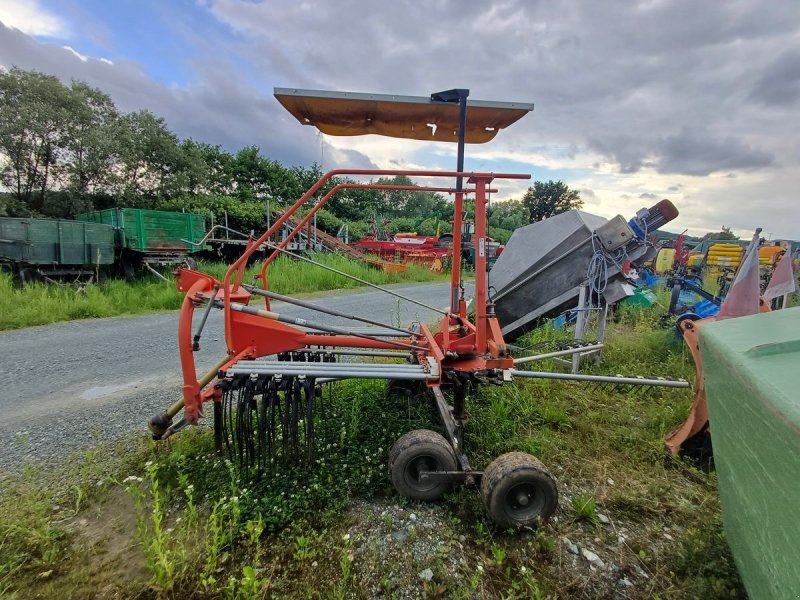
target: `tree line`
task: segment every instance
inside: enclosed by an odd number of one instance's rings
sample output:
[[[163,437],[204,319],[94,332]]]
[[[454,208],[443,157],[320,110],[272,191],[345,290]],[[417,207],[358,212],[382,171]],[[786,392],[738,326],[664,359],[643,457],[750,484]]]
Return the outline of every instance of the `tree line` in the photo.
[[[122,112],[107,94],[78,80],[66,85],[54,76],[15,68],[0,74],[0,182],[6,191],[0,198],[0,215],[60,218],[72,218],[83,212],[120,206],[198,212],[220,222],[227,213],[230,226],[243,230],[263,230],[267,221],[267,208],[278,212],[300,197],[322,174],[320,167],[286,166],[262,155],[257,146],[248,146],[234,152],[192,138],[180,139],[170,131],[164,119],[147,110]],[[318,225],[333,234],[346,223],[353,239],[365,235],[370,217],[390,219],[390,232],[415,230],[424,235],[449,231],[453,215],[452,201],[440,193],[352,189],[340,191],[318,215]],[[491,236],[505,243],[515,228],[582,205],[579,194],[561,182],[537,182],[518,200],[492,203],[488,218]],[[377,180],[396,185],[412,185],[408,177],[399,177]],[[342,180],[331,181],[321,193]]]

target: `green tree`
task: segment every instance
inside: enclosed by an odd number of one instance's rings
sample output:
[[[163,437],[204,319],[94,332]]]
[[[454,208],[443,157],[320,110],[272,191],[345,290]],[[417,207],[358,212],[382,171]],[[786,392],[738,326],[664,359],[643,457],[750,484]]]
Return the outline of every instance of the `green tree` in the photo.
[[[79,81],[73,81],[69,91],[68,117],[62,142],[66,151],[65,162],[66,186],[70,190],[81,194],[104,191],[112,183],[114,162],[116,151],[116,141],[120,132],[119,114],[110,97],[99,90]]]
[[[152,206],[154,199],[168,197],[177,194],[180,190],[180,180],[182,156],[177,137],[168,129],[163,119],[146,110],[126,114],[121,120],[119,147],[120,191],[125,196],[128,203],[137,202]]]
[[[738,240],[741,238],[731,231],[730,227],[727,227],[723,225],[720,232],[711,232],[707,233],[703,236],[702,240],[706,240],[710,239],[717,240]]]
[[[33,71],[25,71],[14,67],[9,72],[0,74],[0,151],[4,156],[0,170],[0,180],[13,194],[18,202],[39,212],[44,204],[45,194],[60,177],[58,160],[62,150],[62,142],[69,113],[70,99],[68,91],[56,77]]]
[[[529,210],[521,200],[507,200],[509,201],[495,202],[488,208],[488,222],[489,226],[510,231],[531,223]]]
[[[583,204],[578,191],[570,189],[563,181],[551,181],[545,182],[536,181],[533,186],[527,190],[522,198],[522,202],[530,213],[530,223],[537,222],[563,212],[581,208]]]

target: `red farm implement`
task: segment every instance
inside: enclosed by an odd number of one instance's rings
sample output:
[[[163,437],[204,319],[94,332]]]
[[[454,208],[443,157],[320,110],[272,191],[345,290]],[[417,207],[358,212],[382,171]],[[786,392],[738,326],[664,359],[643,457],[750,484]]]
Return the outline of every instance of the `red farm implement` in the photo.
[[[435,500],[457,484],[480,485],[489,515],[502,526],[529,526],[550,516],[557,506],[556,482],[541,462],[530,455],[517,452],[501,455],[482,472],[471,469],[464,447],[465,399],[470,387],[485,383],[504,384],[516,377],[560,377],[564,374],[517,370],[502,335],[487,288],[487,199],[493,182],[530,179],[529,175],[463,171],[464,143],[483,143],[530,111],[533,105],[469,101],[467,90],[455,90],[423,98],[276,89],[276,97],[299,121],[334,135],[382,134],[395,137],[458,142],[458,163],[456,171],[394,170],[333,170],[324,175],[258,239],[251,239],[241,257],[229,267],[221,281],[195,270],[181,269],[176,285],[185,295],[179,319],[179,348],[183,379],[183,398],[149,423],[155,437],[161,440],[202,417],[205,403],[213,404],[217,449],[226,449],[246,468],[262,469],[275,457],[305,459],[314,453],[314,426],[324,416],[314,413],[320,385],[351,378],[385,380],[429,391],[443,424],[444,436],[430,430],[416,430],[402,436],[388,453],[391,480],[398,493],[418,500]],[[454,195],[454,232],[463,229],[465,196],[475,198],[474,234],[475,276],[474,317],[469,317],[460,267],[462,252],[460,236],[454,236],[452,274],[446,308],[437,308],[384,288],[378,288],[404,302],[414,303],[439,314],[438,325],[430,328],[420,321],[407,328],[378,322],[272,292],[269,288],[269,266],[278,255],[289,254],[301,261],[315,262],[287,251],[285,246],[338,191],[352,186],[373,189],[407,189],[401,186],[351,182],[355,179],[398,175],[422,179],[435,185],[414,186],[412,190],[448,193]],[[198,381],[194,358],[210,309],[222,310],[227,351],[224,359]],[[244,284],[243,277],[250,256],[265,244],[274,251],[262,264],[256,285]],[[687,382],[569,375],[571,379],[640,385],[686,386]],[[272,310],[272,300],[289,303],[323,315],[315,320],[288,317]],[[268,241],[291,218],[296,224],[292,234],[278,246]],[[353,322],[359,326],[333,326],[323,321],[331,316]],[[379,358],[385,362],[356,362],[359,357]],[[182,408],[185,415],[174,424],[173,419]],[[301,220],[295,218],[301,208],[308,210]],[[349,182],[328,185],[346,176]]]

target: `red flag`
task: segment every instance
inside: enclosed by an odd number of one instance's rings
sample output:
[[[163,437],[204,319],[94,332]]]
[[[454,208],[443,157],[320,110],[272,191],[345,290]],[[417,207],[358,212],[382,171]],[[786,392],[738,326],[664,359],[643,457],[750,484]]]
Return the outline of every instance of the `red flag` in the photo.
[[[796,282],[793,270],[792,259],[788,249],[781,258],[772,276],[769,284],[764,294],[765,300],[770,301],[775,298],[792,293],[796,292]]]
[[[758,313],[760,309],[760,281],[758,248],[761,229],[757,229],[740,265],[730,289],[716,318],[720,319],[749,315]]]

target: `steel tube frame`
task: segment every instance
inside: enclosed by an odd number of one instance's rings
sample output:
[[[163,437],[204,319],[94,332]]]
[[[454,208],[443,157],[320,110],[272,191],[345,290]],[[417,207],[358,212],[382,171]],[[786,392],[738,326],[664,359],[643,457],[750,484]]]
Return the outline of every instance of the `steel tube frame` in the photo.
[[[633,385],[652,386],[678,388],[690,388],[690,383],[684,380],[675,380],[629,377],[625,377],[563,373],[546,372],[536,371],[522,371],[511,368],[510,373],[512,377],[533,378],[566,380],[590,382]]]
[[[253,359],[255,360],[244,360],[236,363],[231,367],[237,367],[242,366],[243,368],[258,367],[262,366],[267,367],[287,365],[291,368],[303,368],[307,366],[317,367],[332,371],[343,370],[378,370],[393,371],[416,372],[426,372],[421,365],[411,364],[375,363],[364,363],[360,362],[344,363],[330,363],[306,361],[286,361]]]
[[[380,339],[366,334],[358,333],[342,328],[316,323],[302,319],[284,316],[278,313],[264,309],[260,309],[237,303],[232,303],[230,306],[231,310],[245,313],[285,323],[291,325],[301,326],[307,328],[327,333],[361,338],[375,342],[375,341],[405,349],[422,351],[425,348],[391,339]]]
[[[522,357],[514,359],[514,365],[523,364],[571,354],[580,354],[594,352],[603,348],[605,344],[594,344],[585,346],[542,354]]]
[[[225,325],[225,336],[230,349],[232,341],[232,325],[230,315],[231,294],[239,288],[248,260],[256,250],[262,245],[300,208],[329,181],[335,176],[395,176],[400,175],[424,177],[465,177],[481,176],[491,179],[530,179],[530,175],[518,174],[467,173],[460,171],[400,170],[350,169],[336,169],[325,174],[314,184],[262,234],[259,238],[248,245],[242,255],[227,269],[222,281]],[[462,216],[455,214],[455,220],[460,221]]]
[[[323,371],[316,371],[312,369],[305,369],[297,371],[282,369],[272,369],[264,368],[252,370],[244,370],[240,371],[232,368],[225,372],[226,376],[239,375],[279,375],[289,377],[294,377],[303,376],[309,378],[324,377],[333,375],[337,379],[351,378],[370,379],[387,379],[409,381],[419,381],[436,380],[438,376],[422,373],[394,373],[362,371],[342,371],[334,373]]]
[[[407,359],[411,359],[413,355],[409,352],[399,352],[372,350],[358,350],[335,348],[328,349],[322,348],[302,348],[288,353],[303,353],[326,354],[357,356]]]

